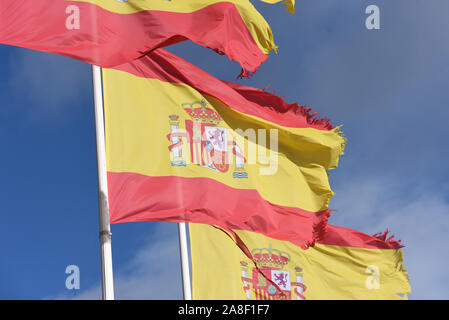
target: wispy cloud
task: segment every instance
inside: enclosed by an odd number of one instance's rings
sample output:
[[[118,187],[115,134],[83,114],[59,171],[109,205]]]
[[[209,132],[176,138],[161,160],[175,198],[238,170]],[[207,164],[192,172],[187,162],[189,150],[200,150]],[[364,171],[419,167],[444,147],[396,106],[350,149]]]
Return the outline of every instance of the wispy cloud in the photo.
[[[90,92],[92,86],[90,70],[90,66],[84,63],[68,58],[60,56],[23,49],[14,49],[14,55],[10,56],[10,66],[8,88],[14,106],[21,109],[20,111],[27,115],[28,120],[37,121],[42,121],[60,119],[80,103],[83,99],[86,92]]]

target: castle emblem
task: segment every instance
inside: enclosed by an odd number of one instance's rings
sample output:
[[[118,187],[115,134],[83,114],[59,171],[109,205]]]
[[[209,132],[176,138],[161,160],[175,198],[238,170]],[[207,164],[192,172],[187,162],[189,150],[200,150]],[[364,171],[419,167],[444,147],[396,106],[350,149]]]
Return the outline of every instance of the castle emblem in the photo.
[[[249,278],[248,273],[249,268],[247,262],[243,261],[240,262],[242,274],[241,279],[243,283],[243,289],[248,300],[252,298],[252,292],[257,300],[291,300],[296,297],[297,300],[306,300],[303,294],[307,287],[303,283],[303,272],[302,268],[298,267],[293,268],[293,270],[289,269],[291,263],[289,254],[276,249],[272,249],[270,245],[268,248],[256,248],[251,251],[254,261],[258,264],[260,271],[255,267],[251,269],[252,278]],[[266,280],[268,279],[277,285],[276,286]]]
[[[245,158],[242,153],[241,149],[234,140],[232,134],[226,127],[220,126],[222,119],[216,111],[207,107],[207,102],[203,99],[200,101],[196,101],[189,103],[183,103],[181,106],[191,119],[185,120],[185,128],[180,128],[180,121],[178,115],[169,115],[170,134],[166,137],[173,143],[168,147],[171,154],[171,166],[186,166],[189,159],[189,163],[213,170],[222,173],[227,173],[230,169],[230,162],[234,164],[233,178],[247,178],[248,176],[245,170]],[[191,158],[187,159],[188,154],[183,154],[182,149],[183,143],[187,143]],[[236,158],[230,161],[231,156]]]

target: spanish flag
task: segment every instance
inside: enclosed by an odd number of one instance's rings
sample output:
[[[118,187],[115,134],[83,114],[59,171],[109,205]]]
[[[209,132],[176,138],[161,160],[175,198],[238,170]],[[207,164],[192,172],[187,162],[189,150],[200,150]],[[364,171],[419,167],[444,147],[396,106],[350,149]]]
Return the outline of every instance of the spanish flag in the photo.
[[[59,0],[1,0],[0,5],[0,43],[63,55],[104,67],[113,67],[133,60],[156,48],[176,43],[187,39],[226,55],[231,59],[240,63],[244,71],[254,72],[267,58],[267,53],[276,48],[270,26],[248,0],[101,0],[77,0],[73,1]]]
[[[355,299],[366,300],[371,299],[392,300],[407,299],[407,294],[411,292],[408,275],[403,265],[403,255],[400,242],[386,237],[386,233],[372,236],[350,229],[328,225],[325,237],[308,250],[302,250],[290,242],[277,240],[260,234],[248,231],[236,231],[239,236],[247,245],[259,269],[248,259],[227,235],[211,226],[189,223],[192,266],[192,287],[194,299],[232,300],[237,299],[260,300],[326,300]]]
[[[216,225],[227,230],[236,229],[258,232],[274,238],[292,241],[300,246],[310,246],[323,233],[329,213],[328,203],[333,194],[329,186],[327,169],[336,168],[345,141],[338,129],[332,127],[329,120],[316,118],[307,108],[285,102],[280,98],[263,90],[221,81],[165,50],[159,49],[133,62],[103,71],[106,136],[106,149],[111,223],[143,221],[193,222]]]

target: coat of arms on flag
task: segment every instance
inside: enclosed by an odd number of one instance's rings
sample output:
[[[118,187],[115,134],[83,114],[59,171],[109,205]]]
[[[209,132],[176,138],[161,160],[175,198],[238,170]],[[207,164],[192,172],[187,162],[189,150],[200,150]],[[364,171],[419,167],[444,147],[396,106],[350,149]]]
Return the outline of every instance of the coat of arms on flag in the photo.
[[[230,163],[235,163],[235,169],[233,173],[233,178],[247,178],[248,175],[244,168],[245,158],[242,153],[241,149],[234,140],[232,133],[225,127],[219,125],[222,119],[216,111],[207,107],[207,102],[203,99],[200,101],[196,101],[188,103],[182,103],[182,107],[191,119],[185,120],[185,128],[180,128],[179,116],[174,114],[169,116],[170,132],[166,137],[173,143],[168,147],[171,154],[171,162],[172,166],[185,166],[189,163],[208,168],[223,173],[229,172]],[[190,157],[182,152],[182,146],[184,143],[182,139],[190,146],[186,149],[190,152]],[[235,162],[231,157],[235,156]]]
[[[247,299],[268,300],[293,300],[296,296],[296,300],[306,300],[303,294],[307,287],[303,283],[303,271],[301,267],[296,266],[292,269],[290,255],[286,252],[281,251],[268,246],[268,248],[256,248],[251,251],[254,261],[259,265],[259,270],[254,267],[251,269],[252,278],[248,277],[249,264],[244,261],[240,261],[242,275],[243,289],[245,292]],[[268,279],[277,285],[277,287],[268,281]],[[250,295],[254,293],[254,298]]]

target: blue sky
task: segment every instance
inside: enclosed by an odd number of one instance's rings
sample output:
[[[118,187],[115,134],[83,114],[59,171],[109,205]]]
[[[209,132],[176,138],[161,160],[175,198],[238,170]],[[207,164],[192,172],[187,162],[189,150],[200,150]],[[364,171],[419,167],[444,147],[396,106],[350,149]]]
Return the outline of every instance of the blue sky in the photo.
[[[449,226],[449,163],[448,159],[449,123],[449,21],[445,15],[449,12],[449,3],[444,0],[422,1],[416,0],[332,0],[304,1],[297,2],[297,13],[291,16],[278,7],[261,4],[256,5],[272,26],[279,53],[271,56],[252,79],[241,81],[245,84],[263,88],[267,86],[288,100],[311,106],[336,125],[342,125],[349,142],[339,167],[330,173],[331,186],[336,194],[329,205],[336,211],[329,222],[372,234],[389,228],[405,245],[405,266],[409,271],[414,299],[448,299],[449,275],[446,270],[449,254],[447,249]],[[0,226],[0,299],[100,298],[100,264],[98,232],[97,185],[91,70],[88,64],[62,57],[0,45],[0,133],[1,157],[0,210],[3,220]],[[117,298],[182,299],[176,224],[147,222],[112,225],[113,257]],[[169,49],[219,78],[234,81],[240,70],[238,65],[208,50],[185,42]],[[81,273],[81,290],[70,291],[65,288],[65,267],[72,264],[78,265]],[[365,29],[365,8],[372,4],[380,6],[381,30]]]

